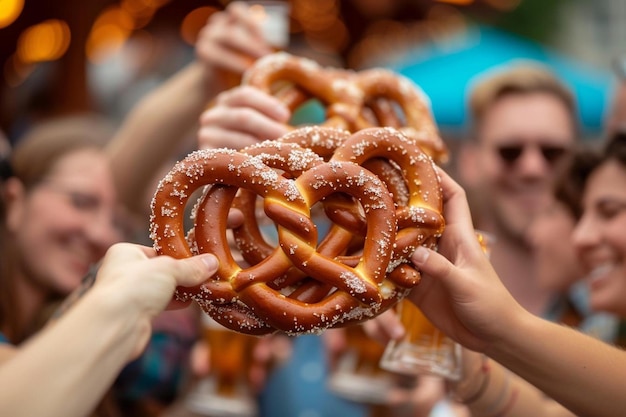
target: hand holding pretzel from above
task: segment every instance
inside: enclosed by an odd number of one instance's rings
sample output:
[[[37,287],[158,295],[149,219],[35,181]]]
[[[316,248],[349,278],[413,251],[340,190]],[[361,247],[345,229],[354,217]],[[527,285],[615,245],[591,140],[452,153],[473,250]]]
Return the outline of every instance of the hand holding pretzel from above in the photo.
[[[278,330],[292,334],[314,332],[371,318],[394,304],[419,282],[419,273],[409,266],[408,257],[418,245],[435,246],[443,227],[441,190],[432,159],[401,132],[390,128],[369,128],[352,135],[345,131],[324,127],[308,127],[296,130],[276,141],[267,141],[238,152],[224,149],[196,151],[178,163],[160,183],[152,203],[151,236],[158,253],[180,258],[197,253],[212,252],[220,259],[220,267],[215,277],[194,288],[179,288],[176,295],[183,299],[193,298],[213,318],[231,329],[250,334],[264,334]],[[365,167],[376,159],[396,167],[403,179],[406,196],[401,200],[394,198],[384,180]],[[236,244],[247,264],[242,266],[235,259],[228,243],[226,221],[230,206],[240,208],[247,216],[243,227],[234,231]],[[279,244],[277,248],[264,241],[256,223],[254,209],[257,196],[263,198],[265,214],[276,224]],[[186,237],[183,228],[184,210],[192,192],[208,184],[194,209],[195,219],[193,230]],[[311,218],[311,208],[318,203],[322,204],[331,224],[329,234],[319,240],[317,226]]]

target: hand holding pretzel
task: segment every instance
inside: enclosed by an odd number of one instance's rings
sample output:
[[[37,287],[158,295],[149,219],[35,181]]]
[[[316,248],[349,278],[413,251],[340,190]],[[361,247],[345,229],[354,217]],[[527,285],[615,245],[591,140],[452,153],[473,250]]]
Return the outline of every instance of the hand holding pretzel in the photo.
[[[418,245],[434,246],[443,228],[440,186],[432,160],[401,132],[388,128],[365,129],[353,135],[341,130],[309,126],[290,133],[276,141],[269,141],[238,151],[220,149],[196,151],[175,166],[159,185],[152,204],[151,236],[159,253],[181,258],[197,253],[212,252],[220,259],[220,267],[214,278],[194,288],[178,288],[177,295],[182,299],[194,299],[216,320],[229,328],[246,333],[261,334],[279,331],[294,334],[320,331],[373,317],[393,305],[419,282],[419,273],[409,266],[407,259]],[[235,230],[237,246],[246,260],[246,266],[236,262],[227,241],[227,215],[231,206],[246,210],[258,196],[263,199],[265,213],[277,226],[279,245],[274,247],[264,241],[253,221],[254,213],[250,212],[241,230]],[[399,167],[407,192],[403,201],[393,198],[385,181],[365,167],[369,162],[380,159]],[[208,184],[196,206],[194,228],[186,237],[182,226],[184,209],[193,191]],[[311,207],[322,204],[332,222],[331,230],[325,238],[319,239],[316,225],[311,218]]]

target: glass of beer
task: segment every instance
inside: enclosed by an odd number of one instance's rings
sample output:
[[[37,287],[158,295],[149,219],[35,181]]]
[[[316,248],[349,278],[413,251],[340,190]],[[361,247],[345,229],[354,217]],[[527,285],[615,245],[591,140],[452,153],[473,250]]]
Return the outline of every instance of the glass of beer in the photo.
[[[368,403],[385,403],[388,398],[389,392],[393,385],[394,381],[393,375],[378,366],[385,347],[368,336],[360,325],[353,325],[336,331],[343,331],[346,339],[346,350],[342,352],[337,361],[337,365],[330,375],[328,381],[329,389],[340,396],[353,401]]]
[[[274,48],[278,51],[286,49],[289,43],[290,21],[290,5],[288,1],[270,0],[265,1],[261,0],[250,3],[250,12],[255,20],[259,22],[265,40]]]
[[[422,374],[436,375],[451,380],[458,380],[461,376],[461,346],[447,337],[429,321],[413,303],[406,299],[398,304],[396,310],[405,329],[406,333],[403,339],[390,341],[385,349],[380,362],[381,368],[398,373],[421,375]]]
[[[191,392],[187,400],[187,405],[190,410],[206,416],[254,417],[258,414],[257,404],[249,383],[249,373],[252,357],[252,351],[257,341],[256,337],[236,332],[222,326],[205,313],[202,313],[202,336],[210,351],[210,375],[199,382],[195,390]]]
[[[396,310],[405,329],[406,333],[403,339],[389,341],[381,359],[380,366],[384,369],[401,373],[416,374],[427,374],[436,375],[451,380],[458,380],[461,376],[461,357],[462,351],[461,346],[449,338],[433,325],[413,303],[404,298],[398,305]],[[488,258],[495,239],[490,233],[480,230],[476,230],[476,236],[480,245]]]

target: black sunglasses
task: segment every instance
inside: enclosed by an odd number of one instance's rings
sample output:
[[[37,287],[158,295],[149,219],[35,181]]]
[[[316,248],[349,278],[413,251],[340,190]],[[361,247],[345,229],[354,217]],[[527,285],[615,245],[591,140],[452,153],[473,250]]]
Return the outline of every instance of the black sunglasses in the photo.
[[[522,144],[511,144],[509,145],[504,145],[496,146],[496,150],[502,161],[509,165],[513,165],[521,156],[526,148],[530,146],[538,146],[545,161],[551,165],[555,164],[566,155],[569,153],[569,148],[563,146],[542,144],[538,145]]]

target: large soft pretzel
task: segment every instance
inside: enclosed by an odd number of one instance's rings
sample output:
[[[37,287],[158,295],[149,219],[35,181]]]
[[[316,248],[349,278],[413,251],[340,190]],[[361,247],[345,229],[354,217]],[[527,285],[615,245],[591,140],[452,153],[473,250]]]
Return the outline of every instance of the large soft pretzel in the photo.
[[[179,258],[206,252],[214,253],[221,261],[216,276],[195,288],[177,288],[177,296],[183,299],[194,298],[215,320],[232,329],[249,334],[262,334],[278,330],[294,334],[320,331],[373,317],[402,298],[419,280],[419,273],[409,266],[406,259],[418,245],[434,246],[443,227],[441,192],[433,161],[398,130],[380,128],[366,129],[353,135],[331,128],[309,127],[296,130],[277,141],[268,141],[238,152],[224,149],[196,151],[178,163],[160,183],[152,203],[151,234],[156,252]],[[245,264],[236,261],[228,241],[226,221],[229,210],[233,204],[244,210],[254,206],[256,198],[262,198],[265,212],[277,227],[279,246],[274,247],[263,240],[256,223],[248,221],[235,233],[237,246],[246,260]],[[365,167],[370,161],[379,159],[397,166],[408,191],[403,202],[393,197],[384,181]],[[186,236],[183,229],[184,212],[191,194],[206,185],[205,192],[194,208],[195,220],[193,231]],[[331,225],[329,235],[320,239],[310,210],[318,203],[323,205]],[[256,216],[253,210],[246,212],[248,220]]]
[[[326,120],[323,125],[343,128],[353,132],[369,127],[393,127],[401,130],[411,138],[439,163],[447,160],[448,150],[440,136],[431,114],[426,100],[420,89],[407,78],[386,69],[370,69],[357,72],[332,68],[325,68],[310,59],[294,56],[284,52],[280,52],[260,58],[244,75],[242,83],[254,86],[279,98],[293,111],[309,99],[316,99],[326,106]]]

